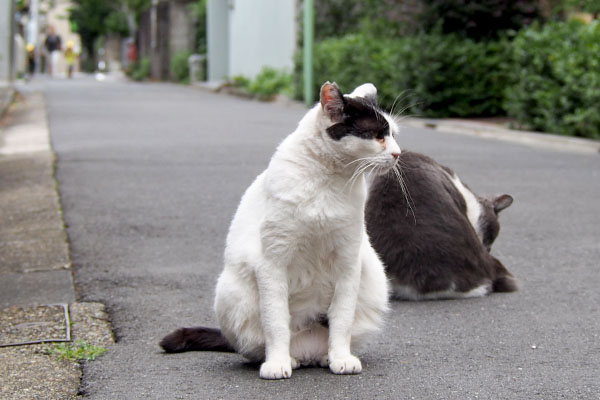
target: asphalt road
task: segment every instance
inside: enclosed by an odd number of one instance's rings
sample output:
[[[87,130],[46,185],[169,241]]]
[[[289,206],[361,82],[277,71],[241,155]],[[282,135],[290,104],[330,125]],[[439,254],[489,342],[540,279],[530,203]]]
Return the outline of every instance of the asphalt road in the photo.
[[[498,141],[408,128],[397,138],[401,147],[426,153],[454,169],[477,193],[513,194],[516,202],[501,215],[501,232],[493,251],[522,282],[520,292],[467,300],[412,303],[395,302],[383,333],[362,356],[364,370],[359,376],[336,376],[323,369],[300,369],[287,381],[263,381],[258,378],[258,366],[245,363],[241,355],[210,353],[163,354],[156,343],[163,335],[180,326],[216,325],[212,310],[214,284],[221,267],[223,245],[228,226],[243,191],[265,167],[277,144],[294,129],[304,111],[301,107],[266,104],[169,84],[99,83],[89,79],[47,82],[46,89],[52,142],[58,157],[57,175],[71,246],[75,282],[80,300],[104,302],[109,308],[118,343],[101,359],[85,364],[82,391],[92,399],[459,399],[600,399],[600,155],[584,155],[546,150]]]

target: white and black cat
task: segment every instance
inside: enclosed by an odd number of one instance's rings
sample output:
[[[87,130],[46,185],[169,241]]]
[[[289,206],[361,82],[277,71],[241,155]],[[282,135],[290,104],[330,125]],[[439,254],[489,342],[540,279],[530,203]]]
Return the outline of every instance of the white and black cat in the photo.
[[[399,171],[375,177],[371,183],[365,215],[368,233],[372,244],[384,263],[387,274],[392,284],[393,296],[398,299],[415,300],[476,297],[486,295],[492,291],[509,292],[517,290],[517,281],[498,260],[490,254],[491,245],[499,233],[498,213],[512,204],[513,198],[507,194],[490,199],[477,196],[463,184],[452,170],[421,154],[404,151],[400,157],[398,165],[404,178],[404,184],[408,191],[406,195],[397,177]]]
[[[364,172],[385,173],[395,165],[401,151],[392,136],[399,130],[392,118],[377,107],[375,87],[371,84],[360,85],[351,95],[343,95],[335,84],[327,82],[321,87],[320,102],[305,115],[294,132],[279,145],[266,170],[258,176],[244,194],[229,229],[224,256],[224,269],[219,278],[216,289],[215,309],[220,329],[204,328],[182,328],[166,336],[160,344],[166,352],[198,350],[236,351],[251,360],[261,361],[260,377],[267,379],[290,378],[293,368],[303,365],[326,365],[335,374],[354,374],[362,371],[361,361],[352,354],[372,334],[378,330],[388,306],[388,284],[382,264],[369,242],[364,223],[364,210],[367,194]]]

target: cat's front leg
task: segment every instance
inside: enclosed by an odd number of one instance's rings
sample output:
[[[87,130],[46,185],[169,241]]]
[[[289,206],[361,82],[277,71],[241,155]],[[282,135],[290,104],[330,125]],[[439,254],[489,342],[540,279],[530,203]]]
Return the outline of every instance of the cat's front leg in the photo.
[[[351,331],[354,319],[360,282],[360,273],[361,266],[357,258],[352,257],[352,262],[346,262],[342,259],[338,260],[336,267],[336,283],[334,293],[331,304],[328,311],[329,329],[329,338],[328,361],[330,370],[336,374],[359,374],[362,370],[362,366],[360,360],[352,354],[350,349],[351,343]]]
[[[286,269],[280,266],[268,264],[258,269],[256,274],[259,294],[261,321],[265,339],[265,359],[260,369],[260,377],[264,379],[279,379],[290,378],[292,373],[293,361],[290,355],[290,332],[289,328],[290,320],[288,297],[287,274]]]

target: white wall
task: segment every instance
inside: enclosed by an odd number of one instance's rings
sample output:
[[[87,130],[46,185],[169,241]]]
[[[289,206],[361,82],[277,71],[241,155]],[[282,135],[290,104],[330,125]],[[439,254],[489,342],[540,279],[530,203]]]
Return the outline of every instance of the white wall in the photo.
[[[240,75],[252,77],[259,73],[263,66],[271,66],[279,69],[286,68],[291,72],[293,67],[293,57],[296,43],[295,22],[296,0],[229,0],[229,77]]]

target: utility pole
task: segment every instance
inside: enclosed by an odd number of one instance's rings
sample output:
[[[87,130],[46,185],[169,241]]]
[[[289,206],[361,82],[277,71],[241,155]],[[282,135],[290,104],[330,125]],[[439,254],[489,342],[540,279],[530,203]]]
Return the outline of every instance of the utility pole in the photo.
[[[314,32],[314,0],[304,0],[304,19],[303,64],[304,96],[305,104],[309,107],[313,106],[314,99],[313,80],[314,82],[313,71],[313,54]]]
[[[0,2],[0,82],[12,82],[14,78],[14,20],[15,16],[14,11],[14,0],[4,0]]]

